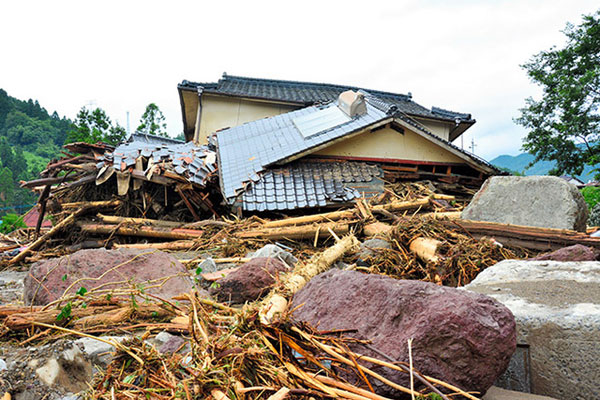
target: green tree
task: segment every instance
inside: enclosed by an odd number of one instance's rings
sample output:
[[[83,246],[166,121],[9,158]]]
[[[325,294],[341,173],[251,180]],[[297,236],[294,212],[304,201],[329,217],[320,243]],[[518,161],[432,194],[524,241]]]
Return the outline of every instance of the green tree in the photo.
[[[122,141],[126,135],[126,130],[117,123],[113,125],[110,119],[102,109],[98,108],[90,112],[87,108],[83,107],[78,114],[76,119],[68,133],[66,143],[77,142],[82,142],[93,143],[102,142],[115,145]]]
[[[580,25],[576,26],[569,23],[563,32],[567,39],[566,45],[560,49],[555,47],[537,54],[527,63],[522,66],[527,72],[531,80],[543,89],[543,96],[540,100],[526,99],[526,104],[516,122],[527,128],[529,132],[524,140],[523,149],[533,154],[535,158],[531,165],[540,160],[556,161],[556,166],[550,173],[556,175],[580,175],[585,165],[597,165],[600,161],[600,116],[599,112],[600,98],[600,10],[593,14],[584,16]]]
[[[151,103],[147,105],[147,106],[140,120],[140,125],[137,127],[136,132],[139,133],[155,135],[166,137],[170,137],[169,136],[166,130],[166,124],[164,115],[155,103]]]
[[[14,195],[15,187],[11,170],[5,167],[0,167],[0,202],[3,206],[12,205],[14,200]]]

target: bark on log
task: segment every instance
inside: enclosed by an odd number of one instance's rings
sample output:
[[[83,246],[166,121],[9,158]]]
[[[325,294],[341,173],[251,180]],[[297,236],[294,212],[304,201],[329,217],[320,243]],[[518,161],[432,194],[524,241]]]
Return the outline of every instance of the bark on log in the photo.
[[[257,238],[262,239],[276,240],[289,239],[313,239],[317,234],[319,238],[329,237],[331,236],[330,229],[337,235],[342,235],[349,232],[349,223],[337,223],[333,222],[319,225],[307,225],[286,227],[262,229],[236,233],[235,235],[240,238],[247,239]]]
[[[89,224],[82,224],[81,227],[82,232],[92,234],[101,234],[99,235],[114,234],[128,236],[156,238],[176,240],[187,239],[195,239],[201,237],[204,231],[183,229],[179,228],[175,229],[146,226],[140,226],[133,228],[125,227],[117,225]]]

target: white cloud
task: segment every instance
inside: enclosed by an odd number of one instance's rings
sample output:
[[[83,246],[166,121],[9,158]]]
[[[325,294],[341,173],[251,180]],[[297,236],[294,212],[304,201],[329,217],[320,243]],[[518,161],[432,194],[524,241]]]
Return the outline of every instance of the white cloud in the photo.
[[[181,115],[176,85],[183,80],[216,81],[224,71],[239,75],[348,84],[403,93],[412,92],[415,100],[427,107],[436,106],[471,113],[479,122],[465,134],[465,144],[475,137],[477,153],[489,159],[503,153],[518,154],[524,130],[512,123],[525,98],[538,93],[519,66],[537,52],[564,42],[561,32],[567,21],[578,23],[581,14],[594,12],[598,2],[583,0],[567,2],[558,0],[538,1],[413,1],[375,2],[353,1],[256,2],[140,1],[91,3],[78,1],[5,2],[0,9],[0,34],[3,38],[0,86],[16,98],[36,98],[48,109],[73,118],[81,106],[94,101],[124,126],[127,111],[131,112],[131,128],[135,128],[146,105],[155,101],[165,114],[171,135],[181,132]]]

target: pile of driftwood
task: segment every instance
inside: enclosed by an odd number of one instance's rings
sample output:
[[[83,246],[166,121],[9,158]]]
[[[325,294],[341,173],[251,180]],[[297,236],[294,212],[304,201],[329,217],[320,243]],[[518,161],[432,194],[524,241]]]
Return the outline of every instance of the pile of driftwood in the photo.
[[[200,297],[194,292],[183,295],[176,301],[153,298],[145,302],[131,302],[132,298],[145,295],[139,291],[117,293],[109,300],[101,290],[62,298],[44,307],[0,307],[0,317],[4,319],[1,333],[3,337],[21,340],[25,344],[67,335],[89,337],[114,345],[117,354],[106,370],[97,377],[88,394],[90,398],[100,399],[156,398],[161,399],[175,398],[194,399],[198,398],[227,399],[343,398],[359,400],[381,400],[385,398],[374,393],[370,381],[375,379],[406,395],[425,396],[434,394],[445,400],[453,398],[478,399],[475,395],[438,379],[420,373],[409,363],[397,363],[363,356],[349,350],[342,332],[321,332],[296,324],[288,318],[288,299],[313,277],[329,268],[339,259],[355,250],[358,241],[352,234],[335,241],[334,245],[301,263],[283,279],[265,300],[235,308]],[[164,330],[184,336],[190,351],[162,354],[144,340],[153,332]],[[413,385],[406,387],[389,380],[374,371],[374,366],[381,366],[397,370],[412,376]],[[118,342],[95,334],[114,332],[132,332],[132,341]],[[357,383],[346,382],[335,373],[340,370],[353,371],[359,379]],[[134,333],[140,330],[147,332],[137,338]]]

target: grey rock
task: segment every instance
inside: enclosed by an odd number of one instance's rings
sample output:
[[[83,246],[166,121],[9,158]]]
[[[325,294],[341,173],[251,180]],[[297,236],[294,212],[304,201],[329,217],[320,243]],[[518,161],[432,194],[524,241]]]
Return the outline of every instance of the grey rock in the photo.
[[[504,176],[496,176],[488,179],[474,197],[470,204],[466,207],[462,214],[463,219],[503,223],[539,227],[585,231],[588,214],[587,206],[579,190],[573,185],[558,177],[546,176],[530,176],[526,177]]]
[[[6,360],[0,359],[0,371],[6,370],[8,369],[7,364],[5,361]]]
[[[481,400],[557,400],[550,397],[523,393],[521,392],[503,389],[495,386],[492,386]]]
[[[85,337],[76,340],[74,343],[94,364],[108,365],[112,360],[115,347],[107,343],[90,338]],[[103,336],[102,339],[113,341],[120,343],[125,340],[130,339],[130,336]]]
[[[211,257],[208,257],[202,261],[197,265],[198,269],[199,267],[203,273],[210,273],[215,272],[219,269],[217,265]]]
[[[375,238],[366,240],[360,244],[360,248],[358,258],[357,265],[362,266],[367,266],[368,264],[367,259],[376,254],[377,249],[390,249],[392,248],[391,244],[387,241],[379,238]]]
[[[495,298],[511,310],[517,323],[517,338],[518,350],[505,374],[497,381],[498,385],[507,389],[517,389],[565,400],[596,398],[600,390],[600,262],[573,262],[504,260],[480,273],[477,278],[464,288]]]
[[[63,390],[74,393],[87,389],[87,383],[91,381],[92,377],[92,365],[87,361],[78,347],[73,346],[65,350],[56,357],[49,357],[44,364],[36,369],[35,372],[39,379],[45,384],[50,387],[59,387]]]
[[[6,270],[0,272],[0,304],[5,304],[17,302],[21,300],[23,296],[23,282],[28,273],[27,271],[16,271]]]
[[[186,346],[183,346],[186,342],[182,337],[178,336],[172,335],[172,337],[170,338],[159,347],[158,351],[162,354],[171,354]]]
[[[296,264],[298,260],[291,253],[280,247],[274,244],[268,244],[263,247],[255,252],[250,254],[250,258],[276,258],[292,267]]]

